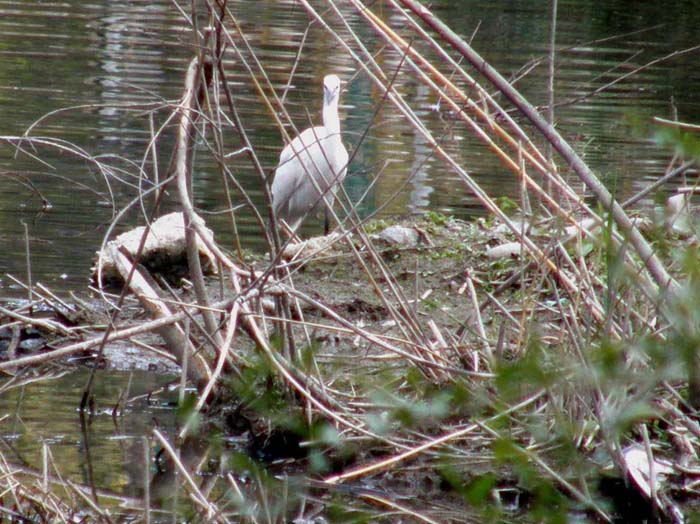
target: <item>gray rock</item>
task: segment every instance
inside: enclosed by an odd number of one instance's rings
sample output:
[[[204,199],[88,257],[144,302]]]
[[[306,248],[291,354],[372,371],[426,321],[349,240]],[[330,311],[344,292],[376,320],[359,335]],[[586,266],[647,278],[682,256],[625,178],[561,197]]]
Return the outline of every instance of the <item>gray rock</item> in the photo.
[[[519,242],[510,242],[502,244],[493,247],[487,250],[485,254],[490,259],[512,258],[520,256],[522,249],[522,244]]]
[[[390,244],[405,247],[415,247],[418,243],[419,237],[418,232],[414,229],[399,225],[394,225],[388,227],[379,233],[379,238]]]
[[[186,247],[184,217],[182,212],[174,212],[154,220],[145,243],[141,259],[141,264],[148,265],[150,259],[157,260],[159,265],[167,265],[168,261],[183,260],[186,256]],[[120,279],[115,262],[111,257],[109,245],[115,245],[126,249],[132,256],[136,254],[145,228],[141,226],[120,235],[113,240],[101,251],[97,253],[97,263],[92,272],[96,282],[99,269],[103,280]],[[205,272],[216,272],[216,260],[214,255],[197,235],[197,245],[203,264]],[[202,226],[209,241],[213,243],[213,232],[205,227],[203,219],[195,214],[195,220]]]

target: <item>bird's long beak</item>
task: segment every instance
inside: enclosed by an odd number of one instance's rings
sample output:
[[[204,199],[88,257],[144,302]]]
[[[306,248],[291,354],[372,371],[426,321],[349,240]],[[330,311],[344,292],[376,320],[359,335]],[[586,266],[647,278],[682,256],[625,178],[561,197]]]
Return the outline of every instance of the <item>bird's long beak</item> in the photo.
[[[329,90],[328,88],[324,87],[324,103],[325,105],[329,105],[335,97],[335,99],[337,99],[339,95],[339,88],[338,88],[334,90]]]

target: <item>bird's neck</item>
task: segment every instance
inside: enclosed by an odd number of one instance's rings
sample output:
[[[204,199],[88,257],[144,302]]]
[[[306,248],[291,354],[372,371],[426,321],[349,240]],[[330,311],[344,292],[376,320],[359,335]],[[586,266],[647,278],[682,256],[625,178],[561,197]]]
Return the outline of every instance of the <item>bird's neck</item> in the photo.
[[[337,101],[328,105],[324,105],[323,112],[323,122],[324,126],[328,132],[328,135],[340,141],[340,122],[338,112],[338,106]]]

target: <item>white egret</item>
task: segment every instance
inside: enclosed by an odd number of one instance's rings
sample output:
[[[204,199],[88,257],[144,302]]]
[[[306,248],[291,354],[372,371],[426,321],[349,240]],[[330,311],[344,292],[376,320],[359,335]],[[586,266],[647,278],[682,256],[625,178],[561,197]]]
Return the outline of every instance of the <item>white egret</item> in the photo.
[[[316,214],[324,205],[325,211],[324,234],[329,232],[330,216],[336,193],[346,174],[348,159],[348,154],[342,142],[338,109],[340,90],[340,78],[335,75],[329,75],[324,78],[323,126],[317,126],[305,130],[283,149],[271,188],[272,204],[277,220],[284,220],[292,230],[296,230],[307,215]]]

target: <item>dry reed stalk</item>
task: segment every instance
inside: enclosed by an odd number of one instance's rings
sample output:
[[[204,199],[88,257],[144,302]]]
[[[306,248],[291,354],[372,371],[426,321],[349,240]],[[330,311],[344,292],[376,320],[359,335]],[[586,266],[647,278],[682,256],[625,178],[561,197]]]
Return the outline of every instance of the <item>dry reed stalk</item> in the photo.
[[[138,324],[134,326],[125,328],[115,328],[106,334],[101,334],[86,340],[60,347],[44,354],[31,355],[18,358],[12,361],[0,362],[0,371],[17,367],[30,366],[59,359],[97,347],[104,343],[127,339],[134,336],[155,331],[164,326],[183,321],[188,315],[197,314],[200,308],[195,305],[187,306],[187,311],[172,314],[171,316]],[[210,309],[217,311],[222,311],[233,303],[233,298],[214,303]],[[250,297],[258,293],[254,290],[245,296]]]
[[[161,184],[141,193],[117,215],[123,217],[131,206],[143,202],[147,194],[155,193],[155,197],[152,214],[145,226],[137,248],[130,274],[124,280],[124,285],[117,299],[116,305],[111,303],[106,297],[102,289],[101,261],[97,260],[97,279],[100,294],[106,302],[114,307],[101,341],[98,346],[97,354],[98,360],[103,355],[104,348],[110,334],[115,327],[122,307],[126,299],[129,282],[132,274],[141,259],[150,230],[151,222],[158,211],[167,180]],[[84,389],[80,405],[81,415],[88,407],[92,396],[96,367],[92,367],[89,377]],[[102,250],[105,246],[109,235],[118,222],[116,217],[106,233],[102,243]]]
[[[529,137],[481,85],[468,75],[466,71],[447,55],[438,44],[399,7],[396,0],[391,0],[392,5],[404,16],[407,23],[426,41],[430,43],[462,78],[464,78],[469,86],[477,90],[478,97],[485,101],[491,109],[507,122],[516,136],[513,136],[493,117],[473,99],[469,97],[451,80],[446,77],[416,49],[415,44],[407,42],[371,11],[356,0],[351,0],[360,13],[370,22],[373,28],[400,52],[408,53],[417,63],[412,67],[419,75],[453,111],[457,118],[462,119],[479,139],[492,150],[497,157],[512,171],[521,177],[526,184],[555,211],[572,224],[577,222],[571,212],[562,208],[561,203],[538,185],[524,170],[520,162],[510,155],[521,156],[566,197],[566,201],[576,209],[584,211],[587,215],[596,216],[567,184],[556,175],[556,167],[548,162]],[[488,131],[493,133],[512,150],[510,154],[501,149],[487,132],[483,129],[466,114],[465,109],[469,109],[484,125]]]
[[[600,220],[589,208],[585,206],[579,196],[557,175],[555,166],[546,166],[538,160],[534,159],[528,151],[523,151],[521,145],[523,140],[539,159],[543,160],[541,155],[531,143],[523,131],[477,82],[472,79],[430,36],[398,7],[395,0],[391,3],[403,14],[410,26],[440,54],[455,70],[459,71],[472,87],[478,90],[479,96],[488,101],[507,122],[516,133],[517,142],[473,102],[454,84],[445,78],[411,46],[399,37],[368,10],[362,10],[363,15],[372,16],[376,27],[391,41],[397,41],[404,51],[408,52],[430,71],[438,83],[442,83],[482,118],[490,130],[494,130],[503,138],[510,139],[511,146],[523,160],[526,156],[548,182],[551,187],[555,187],[571,201],[577,202],[579,208],[587,214],[594,217],[596,221]],[[589,235],[588,231],[580,227],[577,220],[546,192],[541,189],[527,174],[522,161],[516,163],[497,148],[496,154],[510,166],[530,188],[556,212],[574,225],[585,235]],[[458,117],[468,120],[461,106],[456,106],[449,96],[431,80],[429,83],[442,99],[448,101]],[[479,137],[491,147],[496,147],[487,134],[476,126],[471,126]],[[577,265],[570,265],[573,274],[578,276]]]
[[[187,361],[188,377],[199,389],[211,378],[212,373],[200,352],[196,352],[190,341],[178,324],[165,324],[157,331],[165,341],[169,350],[176,358],[179,365],[184,366]],[[115,246],[111,244],[110,255],[117,265],[119,271],[125,282],[130,274],[128,287],[138,298],[142,306],[153,319],[166,319],[172,317],[172,312],[160,299],[158,294],[138,269],[133,267],[127,256]]]
[[[362,477],[392,468],[416,457],[429,450],[463,438],[472,433],[480,427],[480,423],[473,423],[461,429],[450,431],[440,437],[428,439],[420,445],[416,445],[397,455],[388,457],[370,464],[356,467],[337,475],[326,477],[323,481],[331,485]],[[506,416],[510,416],[515,412],[529,406],[543,396],[544,392],[540,391],[521,402],[481,422],[492,422]]]
[[[613,516],[596,502],[589,494],[582,491],[568,481],[543,460],[541,456],[534,450],[523,447],[517,446],[519,452],[526,456],[530,460],[536,464],[539,468],[554,480],[574,498],[587,507],[593,510],[603,521],[613,523]],[[487,421],[478,422],[478,425],[490,433],[496,438],[500,436],[498,432],[490,428]]]
[[[5,456],[0,452],[0,512],[11,521],[31,521],[65,523],[69,524],[74,522],[79,510],[76,509],[75,501],[70,493],[66,496],[59,496],[48,489],[47,480],[54,482],[54,478],[34,471],[28,474],[26,469],[15,465],[6,460]],[[87,515],[95,516],[89,511],[83,510],[83,518]],[[32,477],[36,479],[34,482],[30,481]],[[64,486],[68,484],[61,482]]]
[[[251,310],[248,302],[241,302],[241,320],[248,328],[250,335],[262,350],[268,361],[279,374],[281,378],[321,414],[339,425],[352,431],[383,441],[388,440],[364,428],[364,423],[360,421],[352,421],[341,406],[317,388],[313,387],[311,382],[296,372],[273,347],[261,328],[256,321],[254,314]],[[234,281],[234,291],[240,292],[238,281]]]
[[[377,503],[390,509],[397,513],[427,524],[439,524],[439,521],[433,519],[415,510],[411,509],[404,505],[392,500],[389,500],[386,496],[382,496],[378,494],[364,493],[360,493],[360,497],[369,501]]]
[[[384,34],[386,38],[393,42],[397,42],[399,46],[397,49],[403,52],[410,52],[412,58],[414,58],[423,66],[430,71],[432,77],[436,78],[436,82],[440,83],[444,82],[454,90],[461,99],[466,99],[466,96],[453,84],[447,80],[431,65],[416,51],[414,46],[409,45],[406,41],[397,36],[393,31],[367,9],[358,7],[363,15],[372,20],[375,28],[380,34]],[[573,220],[570,214],[564,210],[554,201],[547,194],[543,194],[539,186],[531,184],[529,178],[525,173],[522,164],[519,171],[524,179],[540,196],[544,201],[549,203],[555,212],[563,216],[570,221]],[[433,48],[440,52],[443,58],[450,58],[440,47],[437,43],[397,6],[400,12],[403,13],[410,25],[415,30],[425,39],[431,43]],[[568,264],[576,280],[583,282],[588,278],[585,274],[580,272],[578,264]],[[453,60],[449,59],[454,69],[460,71],[468,81],[471,86],[484,92],[481,87],[464,73],[462,68],[456,63]],[[572,190],[557,177],[555,177],[555,186],[560,190],[564,190],[566,194],[572,195],[577,198]],[[646,294],[653,298],[659,294],[651,290],[649,283],[642,278],[639,283],[644,289]],[[596,294],[592,287],[586,286],[587,291],[588,301],[595,298]],[[634,268],[638,264],[627,256],[627,263],[630,265],[632,273],[637,273]],[[449,98],[445,93],[430,81],[431,86],[435,89],[439,96]],[[581,230],[584,235],[591,235],[585,228],[580,228],[577,221],[573,221]],[[543,174],[547,175],[550,171],[555,174],[555,168],[551,167],[544,170]],[[459,107],[453,107],[458,115],[462,115],[464,111]],[[592,216],[597,216],[584,206],[581,209]],[[542,164],[532,163],[541,171]],[[598,313],[593,313],[598,317],[599,322],[603,320]],[[522,136],[520,132],[516,126],[517,137]],[[619,245],[620,240],[618,236],[615,241]],[[614,336],[620,336],[620,332],[613,333]],[[499,110],[499,114],[503,113],[503,110]],[[395,7],[397,2],[392,2]],[[476,111],[480,107],[476,105]],[[489,126],[490,130],[494,126]],[[549,179],[549,184],[553,181]],[[354,5],[358,5],[357,1]],[[513,164],[515,167],[515,160]]]
[[[550,126],[555,125],[555,72],[556,50],[557,18],[558,4],[558,0],[551,0],[550,23],[550,34],[548,60],[547,83],[547,98],[548,102],[547,113],[547,120]],[[547,159],[549,164],[553,166],[553,148],[551,142],[547,144]]]
[[[369,343],[406,359],[422,369],[429,370],[433,368],[448,373],[461,373],[459,369],[436,362],[432,357],[426,358],[423,353],[426,349],[425,344],[407,339],[395,339],[391,340],[385,337],[360,328],[321,302],[296,289],[286,288],[284,292],[289,293],[315,308]],[[409,349],[405,351],[402,346]],[[480,376],[478,373],[472,376]]]
[[[367,9],[358,7],[363,15],[370,20],[377,31],[390,41],[398,44],[397,50],[408,52],[423,67],[427,69],[432,77],[471,109],[488,124],[488,129],[495,132],[502,138],[509,138],[514,151],[528,160],[546,177],[549,184],[560,192],[566,195],[569,200],[576,202],[578,207],[597,221],[601,221],[590,209],[586,207],[576,193],[557,176],[553,176],[556,172],[555,166],[546,166],[539,160],[543,160],[542,155],[537,152],[538,159],[536,162],[529,152],[523,150],[520,144],[494,122],[474,103],[455,85],[442,74],[416,51],[414,46],[409,44]],[[562,208],[559,203],[531,179],[526,173],[522,161],[511,160],[499,149],[495,149],[496,155],[507,163],[540,198],[550,206],[552,210],[574,225],[583,236],[592,236],[586,228],[582,228],[570,212]],[[447,94],[428,78],[421,70],[417,70],[443,100],[447,101],[459,117],[466,119],[462,106],[457,106]],[[439,45],[401,10],[399,9],[417,32],[425,39],[434,44],[433,48],[441,49]],[[451,61],[454,68],[462,73],[472,87],[478,89],[482,96],[487,96],[486,92],[479,84],[469,77],[459,65]],[[479,137],[491,147],[496,147],[486,133],[476,126],[470,125]],[[586,279],[584,274],[580,273],[578,264],[570,263],[568,266],[577,280],[583,283]],[[587,286],[588,301],[595,300],[596,294],[592,287]],[[488,101],[502,114],[508,114],[489,96]],[[520,139],[525,134],[514,122],[512,126]],[[360,5],[355,0],[354,5]],[[468,125],[472,122],[467,120]],[[600,322],[601,317],[597,315]]]
[[[204,511],[208,522],[229,522],[223,515],[222,511],[202,493],[199,487],[193,478],[192,474],[182,462],[180,458],[179,454],[165,437],[158,429],[154,429],[153,433],[156,438],[167,454],[168,458],[172,461],[180,475],[184,478],[191,500]]]
[[[610,211],[615,223],[626,236],[658,287],[658,297],[662,302],[669,292],[671,296],[677,295],[680,289],[678,283],[668,272],[650,245],[635,226],[623,209],[580,157],[563,138],[555,128],[547,123],[539,114],[512,86],[465,42],[431,12],[415,0],[398,0],[433,29],[448,43],[478,69],[490,81],[522,112],[554,147],[586,185],[596,196],[603,206]]]
[[[194,209],[192,203],[192,178],[191,165],[192,157],[191,152],[193,146],[191,142],[194,132],[194,127],[197,117],[195,105],[202,97],[201,93],[207,90],[212,74],[212,62],[203,61],[203,57],[192,59],[186,73],[184,94],[180,103],[180,123],[178,130],[174,159],[178,192],[185,216],[185,234],[187,245],[187,256],[190,275],[199,304],[203,306],[202,315],[209,334],[216,343],[215,349],[218,355],[223,341],[216,321],[212,314],[208,311],[209,303],[195,235],[205,237],[197,228]]]
[[[45,330],[50,333],[59,334],[63,336],[71,336],[75,331],[67,328],[62,324],[56,321],[45,319],[33,318],[33,317],[21,314],[7,308],[0,306],[0,314],[21,322],[26,325],[34,326]]]
[[[359,57],[349,45],[346,40],[338,35],[306,0],[299,0],[304,8],[330,33],[365,72],[378,88],[389,91],[388,99],[407,119],[410,124],[426,141],[439,157],[443,159],[447,164],[460,178],[466,186],[485,208],[500,219],[523,244],[527,251],[557,277],[563,286],[570,292],[575,294],[581,291],[575,278],[549,258],[543,250],[531,239],[522,232],[465,170],[438,142],[402,98],[391,87],[387,88],[381,79],[379,74],[370,69],[368,64],[372,64],[375,70],[382,71],[371,56]],[[601,323],[605,320],[604,311],[594,294],[586,293],[586,302],[591,312]]]
[[[24,235],[25,245],[25,258],[27,277],[27,283],[28,303],[32,303],[33,297],[32,271],[31,260],[30,240],[29,235],[29,225],[23,222]]]
[[[233,343],[238,321],[240,306],[237,302],[234,302],[230,315],[225,338],[223,344],[220,348],[216,366],[198,400],[195,409],[196,411],[200,411],[204,406],[205,401],[213,390],[217,381],[221,375],[228,354],[231,350]],[[185,429],[184,427],[180,437],[184,437]]]
[[[235,17],[228,8],[226,2],[219,2],[221,12],[217,20],[217,42],[221,42],[223,38],[233,48],[249,75],[251,81],[269,113],[277,124],[282,134],[289,140],[287,132],[274,108],[276,106],[286,117],[288,122],[292,123],[284,106],[279,100],[269,80],[265,71],[252,48],[249,44]],[[226,76],[222,62],[217,61],[217,70],[224,85],[224,91],[234,125],[239,134],[243,146],[248,153],[254,168],[257,173],[267,201],[271,204],[270,182],[240,119],[231,93],[226,81]],[[266,272],[261,275],[259,281],[262,286],[273,273],[278,278],[284,278],[285,269],[276,267],[275,261],[279,261],[283,248],[272,206],[268,206],[268,213],[271,226],[269,234],[256,208],[241,185],[236,182],[236,185],[259,218],[261,229],[264,233],[268,243],[271,262]],[[245,55],[241,51],[223,24],[225,17],[231,20],[235,27],[239,36],[271,93],[276,104],[273,103],[259,82]],[[284,331],[285,348],[287,355],[291,357],[295,352],[295,342],[293,334],[285,323],[280,326]],[[292,317],[290,305],[286,297],[282,296],[278,300],[278,307],[286,319]],[[221,48],[223,44],[217,44],[217,48]]]
[[[466,287],[469,292],[469,296],[475,317],[475,322],[480,340],[486,359],[489,363],[489,365],[493,365],[493,354],[487,333],[483,321],[473,280],[473,279],[469,271],[465,279]]]
[[[379,268],[385,272],[384,277],[390,288],[390,293],[395,299],[390,301],[376,281],[371,270],[352,244],[347,242],[359,263],[364,267],[371,284],[375,289],[399,327],[403,330],[406,337],[425,339],[413,314],[404,306],[407,302],[398,287],[394,285],[394,278],[386,273],[385,266],[372,248],[369,248],[374,262]],[[253,71],[245,58],[234,44],[230,42],[237,51],[239,57],[246,66],[249,75],[256,88],[256,90],[270,112],[275,114],[274,118],[284,135],[287,136],[284,127],[272,109],[274,105],[260,85]],[[240,37],[244,43],[247,51],[257,69],[269,86],[269,81],[262,65],[256,56],[255,52],[250,46],[232,14],[228,13],[234,22]],[[365,247],[369,245],[368,239],[362,238]],[[281,104],[280,100],[275,96],[275,104]],[[288,272],[285,278],[291,277]],[[396,311],[398,307],[400,314]]]
[[[216,99],[217,115],[220,114],[230,122],[240,137],[242,146],[241,150],[247,154],[264,190],[266,201],[271,202],[269,186],[266,173],[241,120],[237,110],[233,96],[229,87],[221,55],[217,53],[216,67],[217,77],[222,86],[230,115],[230,120],[224,110],[218,106],[220,98]],[[279,251],[279,238],[274,230],[271,236],[267,234],[267,229],[264,221],[253,201],[243,187],[221,160],[220,165],[227,175],[227,180],[231,180],[244,199],[248,208],[252,210],[261,230],[265,231],[265,235],[268,245],[276,249],[270,249],[271,254]],[[250,68],[245,57],[239,50],[232,37],[223,24],[223,17],[219,17],[218,23],[221,28],[220,33],[225,40],[238,54],[239,58],[250,73]],[[260,95],[266,103],[266,107],[271,107],[271,103],[264,90],[260,90]],[[225,155],[216,154],[217,158],[223,159]],[[215,128],[217,133],[221,132],[222,128]],[[234,20],[233,16],[227,11],[228,15]],[[255,76],[251,71],[251,77]]]

